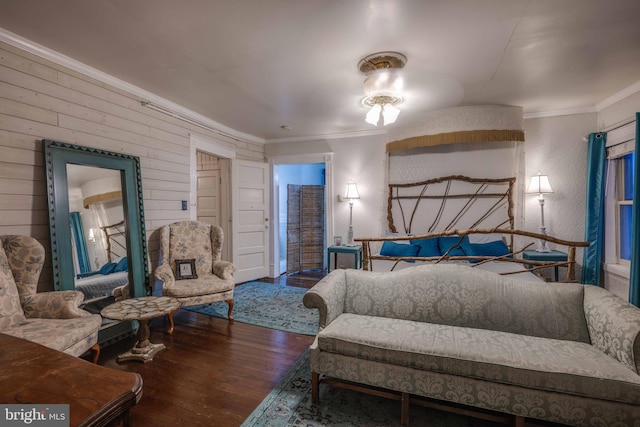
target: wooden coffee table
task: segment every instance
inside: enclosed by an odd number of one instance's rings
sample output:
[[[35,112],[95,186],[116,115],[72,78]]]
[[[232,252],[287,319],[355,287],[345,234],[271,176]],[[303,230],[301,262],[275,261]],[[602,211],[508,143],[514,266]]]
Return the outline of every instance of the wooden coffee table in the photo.
[[[24,405],[25,410],[31,405],[69,404],[69,425],[81,427],[96,426],[129,425],[129,412],[142,397],[142,379],[139,374],[121,371],[97,365],[36,343],[0,333],[0,403]]]
[[[115,359],[119,362],[133,360],[145,362],[152,361],[154,355],[159,351],[165,348],[165,344],[152,344],[149,340],[150,332],[148,323],[150,319],[168,314],[178,309],[180,305],[178,300],[172,297],[158,296],[148,296],[146,297],[132,298],[123,300],[110,305],[101,310],[101,315],[106,318],[123,321],[130,320],[137,320],[139,323],[137,334],[137,343],[133,349],[119,356]]]

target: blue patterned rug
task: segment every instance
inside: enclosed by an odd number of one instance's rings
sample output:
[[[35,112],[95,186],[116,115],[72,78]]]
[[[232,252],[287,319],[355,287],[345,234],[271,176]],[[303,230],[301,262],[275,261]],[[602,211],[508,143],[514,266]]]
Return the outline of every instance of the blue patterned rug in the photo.
[[[235,287],[234,294],[234,307],[232,311],[235,321],[290,332],[313,336],[317,334],[319,317],[317,309],[306,309],[301,300],[308,289],[254,281],[241,284]],[[188,310],[207,315],[227,319],[228,306],[226,302],[216,302],[216,303],[185,308]]]
[[[245,421],[241,427],[283,427],[302,426],[353,427],[400,426],[400,402],[326,385],[320,385],[320,404],[312,405],[311,398],[309,356],[308,349],[279,383]],[[433,427],[493,427],[494,423],[483,420],[411,405],[409,426],[414,427],[426,426]]]

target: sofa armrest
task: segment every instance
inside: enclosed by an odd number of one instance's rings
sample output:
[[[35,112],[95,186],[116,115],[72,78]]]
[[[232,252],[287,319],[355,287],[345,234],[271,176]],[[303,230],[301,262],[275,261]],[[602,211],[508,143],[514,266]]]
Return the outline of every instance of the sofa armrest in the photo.
[[[22,297],[21,301],[26,318],[60,319],[68,319],[90,316],[92,315],[78,306],[84,301],[84,294],[79,291],[68,290],[70,291],[60,291],[39,293]]]
[[[212,272],[217,276],[225,280],[233,280],[233,273],[236,271],[236,267],[231,262],[225,261],[213,261]]]
[[[175,283],[175,279],[173,271],[168,263],[165,263],[160,265],[155,269],[154,274],[157,280],[163,281],[163,287],[170,287]]]
[[[584,310],[592,345],[614,358],[635,372],[640,374],[640,309],[621,299],[609,291],[593,285],[584,285]]]
[[[305,307],[310,308],[317,308],[319,311],[319,330],[323,329],[344,311],[346,292],[346,270],[338,269],[330,273],[305,293],[303,300]]]

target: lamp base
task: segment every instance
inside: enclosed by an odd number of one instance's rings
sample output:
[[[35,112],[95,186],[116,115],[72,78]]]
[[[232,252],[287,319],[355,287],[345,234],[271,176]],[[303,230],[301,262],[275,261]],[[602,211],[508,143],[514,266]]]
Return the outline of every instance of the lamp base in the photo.
[[[347,237],[347,244],[344,246],[352,246],[353,244],[354,231],[353,230],[353,225],[349,225]]]

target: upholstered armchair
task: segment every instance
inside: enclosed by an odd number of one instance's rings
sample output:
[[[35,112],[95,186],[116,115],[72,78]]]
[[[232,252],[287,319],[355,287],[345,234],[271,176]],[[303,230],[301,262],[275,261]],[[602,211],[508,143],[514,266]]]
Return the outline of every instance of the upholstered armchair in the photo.
[[[233,278],[235,267],[232,263],[221,260],[221,251],[224,237],[222,229],[217,226],[201,222],[188,220],[178,222],[162,227],[160,233],[160,260],[155,272],[156,279],[162,281],[162,291],[163,295],[176,298],[180,303],[180,307],[185,307],[223,301],[228,303],[228,321],[233,321],[232,311],[233,307],[233,293],[235,284]],[[168,333],[172,333],[174,328],[173,313],[169,313],[169,324]],[[180,268],[186,266],[186,271]],[[191,271],[194,266],[196,271]]]
[[[27,236],[13,235],[0,236],[0,323],[0,332],[37,343],[78,357],[90,349],[94,352],[92,361],[97,362],[100,350],[97,342],[99,329],[102,323],[101,315],[93,315],[79,308],[84,298],[81,291],[64,291],[37,293],[37,283],[44,264],[45,254],[43,246],[35,239]]]

